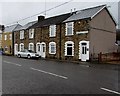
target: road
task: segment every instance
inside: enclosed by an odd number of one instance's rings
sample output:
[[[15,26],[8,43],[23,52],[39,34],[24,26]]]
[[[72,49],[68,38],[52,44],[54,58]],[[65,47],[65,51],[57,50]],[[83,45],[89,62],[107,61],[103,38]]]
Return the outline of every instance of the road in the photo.
[[[108,65],[107,67],[103,67],[107,65],[93,65],[89,66],[86,64],[77,64],[65,62],[52,61],[48,60],[35,60],[31,59],[19,58],[12,56],[3,56],[2,63],[2,90],[3,94],[120,94],[120,90],[119,88],[120,82],[118,78],[119,72],[118,67],[120,67],[120,66],[113,68],[110,67],[114,65]]]

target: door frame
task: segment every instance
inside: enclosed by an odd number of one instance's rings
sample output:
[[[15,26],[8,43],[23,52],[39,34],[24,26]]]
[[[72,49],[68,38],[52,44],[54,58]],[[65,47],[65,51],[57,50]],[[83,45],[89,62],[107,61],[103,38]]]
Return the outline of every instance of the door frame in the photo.
[[[85,61],[89,60],[89,41],[87,41],[83,40],[79,42],[79,59],[81,59],[81,61]],[[83,47],[82,43],[86,43],[86,59],[82,58],[83,54],[82,53],[82,45]],[[85,46],[85,45],[84,44],[84,46]],[[85,57],[85,54],[84,55]]]
[[[37,43],[36,44],[36,53],[38,53],[41,57],[41,43],[39,42]],[[40,46],[40,52],[38,52],[38,43]]]
[[[14,46],[14,55],[17,55],[18,49],[19,49],[18,46],[17,42]],[[17,45],[17,49],[16,51],[16,47]]]
[[[40,47],[41,53],[41,57],[44,58],[46,57],[46,43],[45,42],[41,42],[43,43],[39,43],[41,44],[41,49]],[[42,46],[43,44],[45,48],[43,53],[43,46]]]

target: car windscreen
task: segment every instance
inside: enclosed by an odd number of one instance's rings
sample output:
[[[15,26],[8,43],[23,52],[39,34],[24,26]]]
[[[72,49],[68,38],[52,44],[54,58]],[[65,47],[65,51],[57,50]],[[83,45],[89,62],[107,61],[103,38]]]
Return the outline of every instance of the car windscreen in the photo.
[[[28,50],[28,52],[32,53],[36,53],[34,51],[30,50]]]

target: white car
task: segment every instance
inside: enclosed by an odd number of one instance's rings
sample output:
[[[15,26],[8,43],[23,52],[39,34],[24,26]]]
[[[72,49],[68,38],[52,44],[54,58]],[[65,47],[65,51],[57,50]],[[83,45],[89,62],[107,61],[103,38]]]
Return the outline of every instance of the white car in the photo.
[[[17,57],[21,58],[20,57],[35,58],[39,58],[40,57],[39,54],[36,53],[30,50],[24,49],[26,50],[20,51],[17,53]]]

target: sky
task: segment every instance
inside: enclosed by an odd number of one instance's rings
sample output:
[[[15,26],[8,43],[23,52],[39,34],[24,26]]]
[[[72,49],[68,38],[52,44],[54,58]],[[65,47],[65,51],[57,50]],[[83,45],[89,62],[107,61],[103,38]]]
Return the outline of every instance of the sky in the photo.
[[[83,9],[100,5],[105,4],[107,4],[108,7],[109,5],[108,9],[112,15],[116,22],[117,24],[118,22],[118,1],[120,0],[101,0],[98,2],[97,2],[98,0],[34,0],[34,3],[33,0],[2,0],[0,2],[0,24],[4,24],[5,26],[12,25],[16,23],[18,23],[22,25],[24,25],[29,22],[37,20],[37,17],[40,15],[45,15],[46,18],[53,16],[62,14],[70,12],[75,10],[79,10]],[[64,4],[51,10],[46,12],[46,16],[45,13],[39,14],[37,14],[59,5],[61,4]],[[30,17],[29,19],[21,20],[27,17]],[[65,4],[62,3],[68,2],[70,2]],[[35,16],[33,16],[34,14]],[[33,17],[31,17],[32,15]],[[38,15],[35,15],[36,14]],[[22,21],[19,21],[20,20]]]

